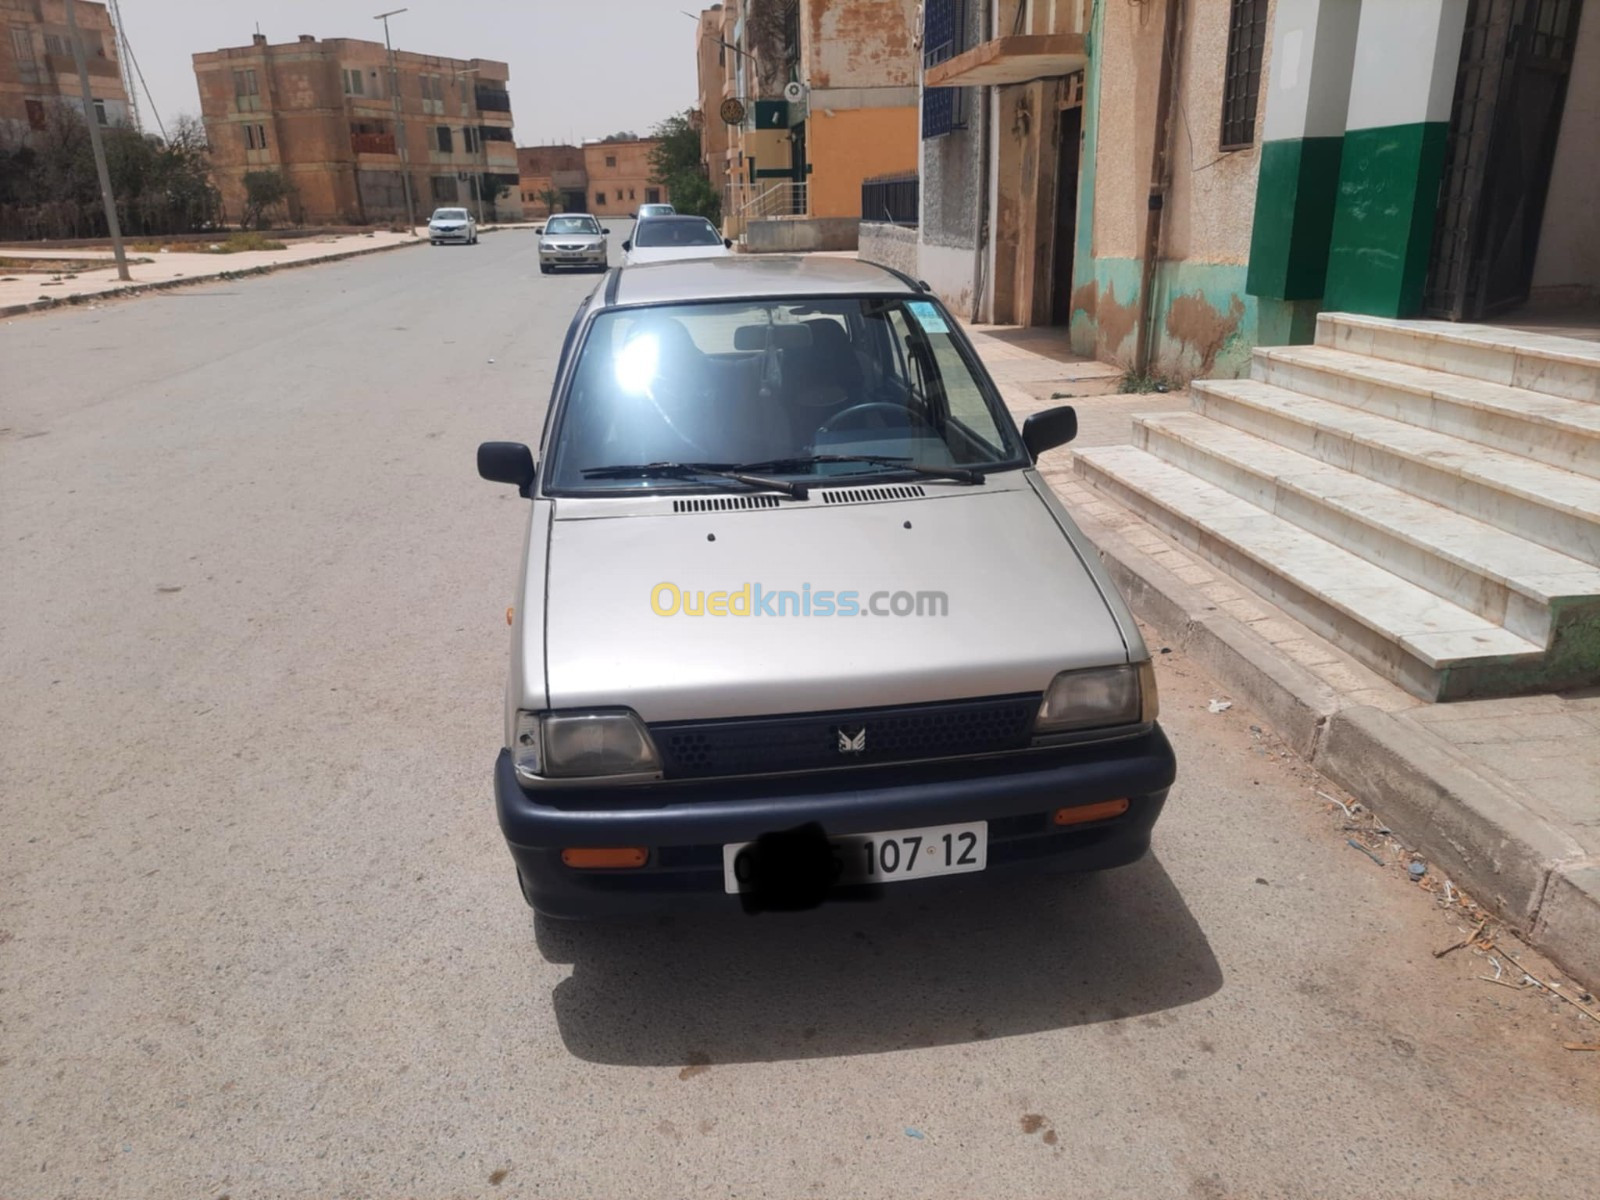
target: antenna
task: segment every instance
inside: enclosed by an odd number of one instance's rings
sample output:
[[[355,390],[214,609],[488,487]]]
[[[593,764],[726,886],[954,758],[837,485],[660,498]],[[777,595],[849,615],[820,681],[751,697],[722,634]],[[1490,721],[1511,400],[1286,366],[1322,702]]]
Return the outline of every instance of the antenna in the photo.
[[[128,110],[133,127],[137,130],[143,130],[137,98],[137,91],[132,70],[132,57],[119,7],[118,0],[107,0],[111,20],[113,24],[113,36],[118,52],[118,64],[122,82],[128,101]]]

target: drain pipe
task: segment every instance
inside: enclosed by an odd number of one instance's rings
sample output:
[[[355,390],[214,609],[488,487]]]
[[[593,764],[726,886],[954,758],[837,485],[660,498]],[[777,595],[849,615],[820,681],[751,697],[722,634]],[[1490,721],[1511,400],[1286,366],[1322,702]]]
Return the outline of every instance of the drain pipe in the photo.
[[[1172,104],[1176,86],[1177,64],[1185,12],[1185,0],[1166,0],[1158,90],[1158,98],[1146,224],[1142,256],[1138,323],[1134,369],[1139,377],[1148,376],[1153,350],[1153,294],[1157,261],[1160,250],[1164,207],[1169,181]]]
[[[972,307],[970,321],[974,325],[980,322],[982,300],[986,283],[986,261],[989,236],[990,128],[992,87],[984,86],[979,89],[979,154],[977,218]],[[984,3],[979,22],[984,37],[988,37],[992,19],[990,4]]]

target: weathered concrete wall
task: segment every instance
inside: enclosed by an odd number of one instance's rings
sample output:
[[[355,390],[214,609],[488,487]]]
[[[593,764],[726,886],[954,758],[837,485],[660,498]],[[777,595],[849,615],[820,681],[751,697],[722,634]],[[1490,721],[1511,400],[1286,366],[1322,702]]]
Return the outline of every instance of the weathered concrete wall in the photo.
[[[749,223],[746,230],[746,250],[750,253],[798,253],[818,251],[857,250],[860,224],[856,217],[832,218],[792,218],[757,220]]]
[[[11,146],[19,144],[36,133],[35,119],[42,117],[40,104],[65,103],[82,113],[80,86],[66,22],[64,0],[0,0],[0,28],[8,31],[0,50],[0,132]],[[116,35],[106,5],[85,0],[76,5],[75,15],[85,52],[85,65],[90,78],[92,98],[103,102],[110,125],[128,120],[128,101],[121,79]],[[29,100],[36,104],[30,120]]]
[[[802,48],[802,76],[812,89],[908,87],[916,83],[918,56],[913,43],[917,0],[801,0]]]
[[[918,253],[918,229],[864,221],[859,228],[858,255],[861,259],[890,267],[916,278],[919,270]]]
[[[1600,224],[1595,215],[1600,204],[1596,197],[1596,181],[1600,176],[1600,4],[1592,0],[1583,11],[1539,243],[1533,282],[1534,292],[1554,290],[1600,292]]]

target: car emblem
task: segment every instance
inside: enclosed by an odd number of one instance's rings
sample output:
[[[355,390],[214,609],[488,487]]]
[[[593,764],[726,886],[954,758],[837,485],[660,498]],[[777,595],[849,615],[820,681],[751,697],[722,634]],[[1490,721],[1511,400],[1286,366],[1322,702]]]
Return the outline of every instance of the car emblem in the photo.
[[[866,745],[866,730],[864,726],[853,737],[842,728],[838,729],[838,751],[843,754],[858,754],[864,752]]]

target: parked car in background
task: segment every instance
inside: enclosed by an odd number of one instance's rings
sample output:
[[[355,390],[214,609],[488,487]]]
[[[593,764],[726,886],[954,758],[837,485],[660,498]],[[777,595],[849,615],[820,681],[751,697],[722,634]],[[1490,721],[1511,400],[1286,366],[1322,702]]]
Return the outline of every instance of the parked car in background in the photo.
[[[648,203],[640,206],[635,215],[635,220],[643,220],[654,217],[676,215],[676,208],[671,203]]]
[[[1151,653],[1095,551],[1035,467],[1036,458],[1077,433],[1072,407],[1035,412],[1020,431],[955,318],[923,287],[887,268],[843,258],[763,257],[669,263],[617,273],[582,304],[565,339],[538,457],[523,442],[484,442],[477,454],[482,477],[517,487],[530,512],[516,583],[503,745],[493,771],[498,814],[528,904],[550,916],[574,918],[695,906],[726,910],[806,907],[831,898],[925,889],[943,876],[1107,869],[1142,857],[1175,776],[1175,757],[1159,725]]]
[[[683,259],[724,257],[731,254],[732,241],[725,238],[709,220],[703,217],[674,215],[640,220],[630,238],[623,242],[624,266]]]
[[[594,216],[587,214],[559,214],[548,217],[539,236],[540,273],[547,274],[558,268],[568,269],[605,270],[608,264],[608,250],[606,238],[610,231],[602,227]]]
[[[457,242],[463,244],[476,244],[478,240],[478,230],[476,222],[468,209],[461,207],[437,208],[430,218],[428,226],[430,243],[436,245],[448,242]]]

